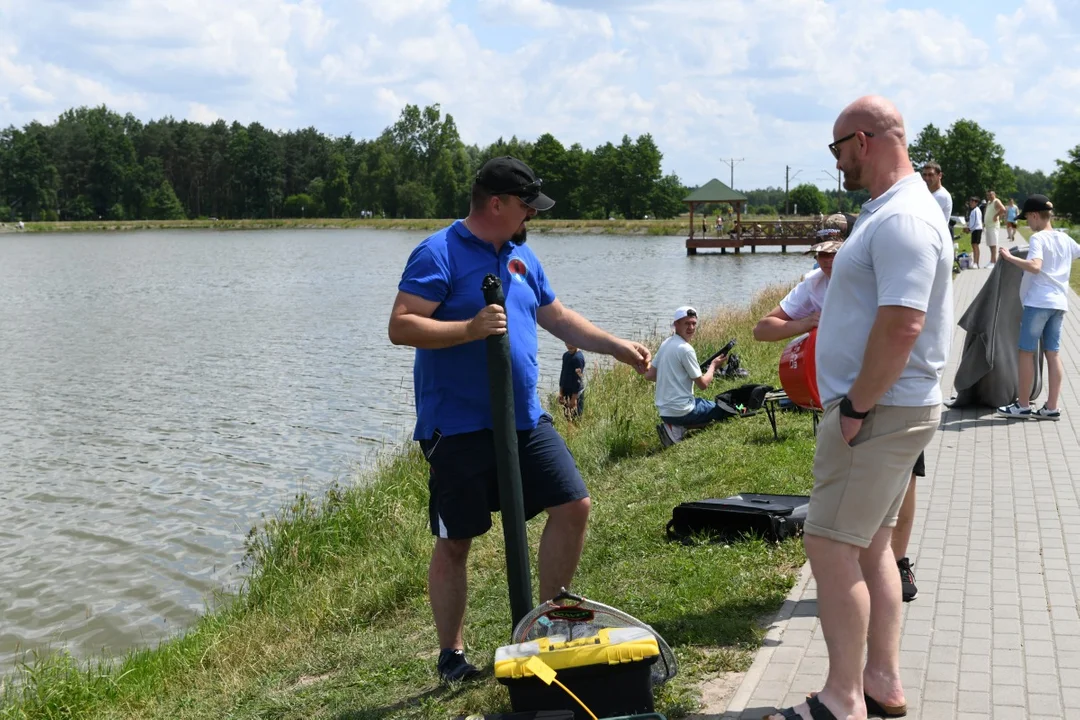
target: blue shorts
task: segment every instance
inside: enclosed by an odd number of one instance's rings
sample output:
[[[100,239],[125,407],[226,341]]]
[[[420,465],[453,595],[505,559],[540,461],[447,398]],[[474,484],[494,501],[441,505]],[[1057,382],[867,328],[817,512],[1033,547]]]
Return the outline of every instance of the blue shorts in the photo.
[[[432,533],[441,538],[465,539],[484,535],[492,526],[491,513],[499,511],[500,503],[493,431],[489,430],[443,436],[436,430],[431,439],[418,441],[429,464],[429,516]],[[517,432],[525,516],[530,519],[546,509],[588,497],[588,492],[565,441],[554,427],[550,416],[543,415],[536,429]]]
[[[1041,338],[1044,352],[1058,352],[1060,348],[1061,329],[1065,311],[1056,309],[1032,307],[1024,306],[1019,339],[1019,350],[1027,352],[1035,352]]]
[[[661,416],[662,420],[670,425],[684,426],[704,425],[714,421],[720,422],[733,416],[730,413],[719,407],[715,402],[701,398],[695,398],[695,406],[693,410],[685,415],[676,417],[666,416]]]

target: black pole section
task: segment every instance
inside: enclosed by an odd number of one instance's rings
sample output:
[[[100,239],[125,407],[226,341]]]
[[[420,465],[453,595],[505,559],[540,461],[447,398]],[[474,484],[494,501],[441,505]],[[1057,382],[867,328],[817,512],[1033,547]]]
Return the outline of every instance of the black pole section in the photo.
[[[516,428],[510,349],[508,334],[490,336],[486,338],[490,393],[499,490],[506,553],[507,575],[512,616],[514,626],[533,609],[532,598],[529,553],[526,533]],[[500,279],[495,274],[489,274],[483,279],[482,288],[486,305],[506,306]]]

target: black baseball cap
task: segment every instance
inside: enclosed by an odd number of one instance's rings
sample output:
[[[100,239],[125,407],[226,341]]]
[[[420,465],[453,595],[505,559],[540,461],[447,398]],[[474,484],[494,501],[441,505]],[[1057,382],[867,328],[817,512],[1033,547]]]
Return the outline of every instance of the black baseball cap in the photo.
[[[1033,194],[1026,199],[1020,213],[1018,215],[1018,219],[1024,219],[1027,212],[1041,212],[1050,211],[1054,208],[1051,202],[1045,195],[1037,194]]]
[[[490,159],[476,172],[475,183],[493,195],[516,195],[529,206],[539,211],[547,211],[555,205],[554,201],[540,191],[542,180],[538,178],[530,167],[523,162],[511,156],[503,156]]]

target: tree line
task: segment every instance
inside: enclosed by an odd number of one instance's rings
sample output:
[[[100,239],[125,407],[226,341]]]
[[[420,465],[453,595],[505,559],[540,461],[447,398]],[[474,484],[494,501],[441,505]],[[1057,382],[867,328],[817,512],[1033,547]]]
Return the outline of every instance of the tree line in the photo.
[[[169,117],[144,123],[130,114],[122,115],[105,107],[69,109],[50,125],[37,122],[0,131],[0,220],[50,220],[323,217],[383,216],[397,218],[461,217],[467,213],[472,178],[488,158],[509,153],[529,163],[543,180],[545,192],[558,201],[549,216],[557,218],[674,217],[684,210],[682,199],[688,191],[676,175],[661,173],[662,154],[649,134],[587,149],[576,143],[567,147],[549,133],[532,142],[501,139],[485,148],[463,144],[452,116],[435,105],[423,108],[408,104],[397,121],[372,140],[328,136],[313,128],[278,133],[258,123],[198,123]]]
[[[675,174],[661,174],[662,153],[649,133],[588,149],[574,143],[568,147],[549,133],[530,143],[514,137],[482,148],[462,142],[452,116],[441,112],[440,106],[405,106],[397,121],[372,140],[328,136],[313,128],[277,133],[257,123],[199,123],[165,118],[144,123],[130,114],[121,115],[105,107],[69,109],[50,125],[37,122],[0,131],[0,220],[48,220],[323,217],[359,217],[367,214],[403,218],[460,217],[467,213],[472,177],[488,158],[509,153],[529,163],[543,180],[545,192],[558,201],[548,217],[571,219],[673,217],[685,211],[682,199],[689,191]],[[932,159],[940,164],[956,209],[990,189],[1020,202],[1034,192],[1050,195],[1060,214],[1080,214],[1080,144],[1071,150],[1052,175],[1008,165],[993,133],[964,118],[943,132],[930,123],[908,147],[916,169]],[[809,182],[786,191],[778,186],[746,191],[748,214],[773,215],[795,210],[804,215],[857,209],[870,197],[866,191],[823,191]]]

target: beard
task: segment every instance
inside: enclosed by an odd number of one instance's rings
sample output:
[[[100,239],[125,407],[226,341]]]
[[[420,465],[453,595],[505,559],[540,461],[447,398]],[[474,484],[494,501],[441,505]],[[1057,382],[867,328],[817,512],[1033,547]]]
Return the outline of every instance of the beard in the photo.
[[[525,244],[527,241],[527,228],[523,225],[520,231],[511,236],[511,241],[517,244]]]
[[[861,190],[865,188],[861,178],[861,166],[853,163],[849,168],[843,169],[843,185],[846,190],[853,191]]]

